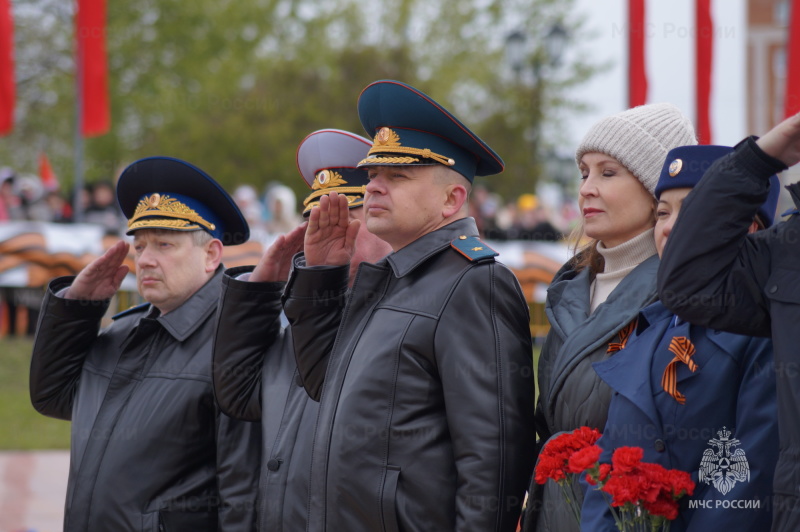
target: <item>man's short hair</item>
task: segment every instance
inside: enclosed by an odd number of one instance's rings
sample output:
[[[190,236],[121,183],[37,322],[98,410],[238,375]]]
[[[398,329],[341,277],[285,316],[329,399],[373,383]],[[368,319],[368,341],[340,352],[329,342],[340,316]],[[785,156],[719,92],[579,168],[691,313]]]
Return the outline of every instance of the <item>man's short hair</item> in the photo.
[[[436,169],[434,175],[435,182],[441,184],[458,184],[464,186],[467,192],[467,197],[469,198],[472,188],[472,183],[462,175],[449,167],[442,165],[435,165]]]
[[[211,234],[203,230],[198,230],[190,232],[194,245],[200,247],[204,246],[214,238]]]

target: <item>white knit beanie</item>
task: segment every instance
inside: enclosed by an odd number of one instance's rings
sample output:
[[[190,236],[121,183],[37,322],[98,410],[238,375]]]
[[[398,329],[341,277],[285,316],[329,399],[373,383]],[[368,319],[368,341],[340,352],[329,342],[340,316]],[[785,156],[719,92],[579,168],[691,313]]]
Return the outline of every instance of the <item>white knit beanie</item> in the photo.
[[[672,148],[688,145],[696,145],[697,141],[692,123],[676,106],[668,103],[658,103],[634,107],[623,112],[602,119],[593,126],[585,136],[576,151],[576,161],[579,165],[584,153],[599,152],[612,156],[636,176],[648,191],[653,195],[667,154]]]

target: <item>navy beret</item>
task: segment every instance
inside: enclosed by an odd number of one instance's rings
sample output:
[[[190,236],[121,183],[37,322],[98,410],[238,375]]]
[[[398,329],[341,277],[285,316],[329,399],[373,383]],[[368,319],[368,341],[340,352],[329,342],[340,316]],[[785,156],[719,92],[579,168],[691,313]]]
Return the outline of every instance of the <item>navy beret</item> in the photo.
[[[732,147],[712,145],[692,145],[678,147],[671,150],[668,153],[655,189],[655,198],[660,199],[661,193],[666,190],[680,188],[694,188],[714,162],[733,151]],[[770,177],[770,186],[767,201],[758,209],[758,213],[767,228],[774,223],[775,213],[780,192],[780,182],[776,174]]]

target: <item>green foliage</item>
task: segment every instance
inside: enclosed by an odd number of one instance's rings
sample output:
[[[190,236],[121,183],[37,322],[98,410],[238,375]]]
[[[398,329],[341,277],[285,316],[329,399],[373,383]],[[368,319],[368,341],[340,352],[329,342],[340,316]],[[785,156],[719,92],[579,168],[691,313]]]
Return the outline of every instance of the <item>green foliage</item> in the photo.
[[[45,417],[35,411],[31,404],[28,386],[32,340],[28,338],[17,338],[5,337],[0,340],[0,428],[0,450],[68,449],[70,440],[70,422]]]
[[[558,114],[581,105],[560,97],[563,90],[587,79],[596,67],[575,60],[534,81],[514,74],[504,59],[505,36],[513,30],[522,30],[529,35],[528,64],[547,62],[542,38],[553,23],[560,22],[575,36],[581,25],[571,12],[573,0],[402,0],[388,4],[363,0],[194,0],[144,0],[137,2],[108,2],[108,46],[112,100],[112,132],[86,141],[86,181],[114,177],[121,167],[139,157],[160,154],[185,158],[206,170],[229,189],[248,182],[261,190],[271,181],[285,182],[302,198],[308,190],[298,176],[294,160],[297,144],[312,130],[334,126],[363,134],[355,109],[359,91],[373,80],[389,78],[408,82],[433,96],[485,139],[506,161],[506,172],[485,182],[504,196],[532,190],[540,174],[538,154],[545,152],[544,138],[530,133],[546,123],[558,131]],[[59,0],[15,0],[18,68],[31,74],[20,91],[21,109],[17,129],[0,147],[0,160],[32,172],[37,152],[45,148],[65,186],[71,181],[74,120],[74,82],[72,74],[72,10]]]

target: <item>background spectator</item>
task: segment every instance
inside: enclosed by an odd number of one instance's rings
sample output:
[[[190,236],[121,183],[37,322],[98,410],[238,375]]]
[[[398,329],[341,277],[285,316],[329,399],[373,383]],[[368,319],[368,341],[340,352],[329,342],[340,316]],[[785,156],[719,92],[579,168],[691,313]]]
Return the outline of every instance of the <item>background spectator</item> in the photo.
[[[120,235],[125,221],[115,199],[115,192],[113,184],[109,181],[99,181],[91,184],[90,193],[89,204],[83,204],[86,208],[84,219],[85,222],[98,224],[104,226],[107,234]]]

